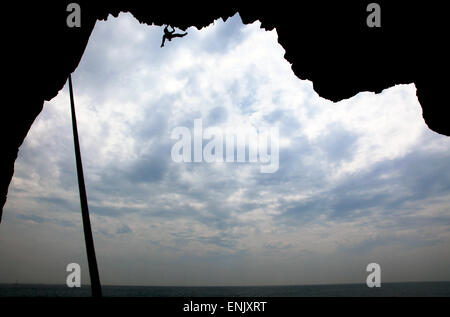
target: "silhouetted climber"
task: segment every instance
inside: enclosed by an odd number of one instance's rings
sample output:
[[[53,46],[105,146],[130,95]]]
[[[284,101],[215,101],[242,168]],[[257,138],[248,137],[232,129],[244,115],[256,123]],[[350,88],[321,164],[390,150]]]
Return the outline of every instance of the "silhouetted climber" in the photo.
[[[172,38],[177,37],[183,37],[188,34],[187,32],[183,33],[175,33],[174,35],[175,30],[171,25],[172,31],[169,31],[168,27],[170,26],[168,24],[164,29],[164,35],[163,35],[161,47],[164,47],[164,44],[166,39],[170,41],[171,41]]]

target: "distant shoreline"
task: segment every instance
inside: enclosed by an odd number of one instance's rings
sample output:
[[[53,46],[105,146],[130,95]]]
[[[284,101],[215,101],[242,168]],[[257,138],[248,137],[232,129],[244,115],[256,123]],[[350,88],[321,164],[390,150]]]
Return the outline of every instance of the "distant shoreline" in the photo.
[[[232,287],[301,287],[324,286],[340,286],[361,285],[365,285],[365,283],[333,283],[331,284],[294,284],[290,285],[286,284],[268,285],[131,285],[109,284],[102,284],[102,287],[178,287],[182,288],[184,287],[189,288],[193,287],[206,288],[212,288],[217,287],[221,288]],[[0,286],[5,285],[15,285],[22,286],[20,285],[33,286],[65,286],[65,284],[39,283],[27,283],[17,282],[19,283],[0,282]],[[383,285],[388,284],[399,284],[422,283],[450,283],[450,279],[449,281],[412,281],[390,282],[383,282]],[[82,287],[90,286],[90,284],[82,284]]]
[[[382,283],[381,288],[370,288],[365,284],[332,284],[326,285],[322,284],[306,285],[250,286],[136,286],[102,285],[103,297],[450,297],[450,281],[427,282],[400,282]],[[23,284],[8,284],[2,283],[0,287],[0,297],[91,297],[90,285],[86,284],[79,288],[70,288],[65,285]]]

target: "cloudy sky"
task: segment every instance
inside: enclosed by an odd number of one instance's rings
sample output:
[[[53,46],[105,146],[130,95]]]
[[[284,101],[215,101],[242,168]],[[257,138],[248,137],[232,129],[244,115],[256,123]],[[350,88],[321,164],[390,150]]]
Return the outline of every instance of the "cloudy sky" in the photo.
[[[336,104],[321,98],[313,91],[311,82],[299,80],[283,57],[284,49],[278,44],[276,31],[265,32],[258,24],[243,25],[238,14],[226,22],[220,20],[201,30],[189,29],[186,37],[168,42],[160,49],[162,28],[140,24],[128,13],[97,23],[81,62],[73,77],[83,163],[100,274],[103,284],[130,285],[252,285],[334,283],[365,283],[367,263],[376,262],[382,266],[382,282],[450,279],[450,139],[428,129],[422,118],[414,84],[395,86],[377,95],[366,91]],[[70,117],[69,93],[67,85],[53,100],[47,102],[20,149],[0,229],[0,282],[65,283],[67,263],[75,262],[82,266],[82,283],[89,283],[81,220]],[[201,118],[205,127],[270,126],[279,128],[279,170],[271,174],[260,173],[260,164],[240,163],[175,163],[171,157],[171,131],[179,125],[192,129],[194,120]]]

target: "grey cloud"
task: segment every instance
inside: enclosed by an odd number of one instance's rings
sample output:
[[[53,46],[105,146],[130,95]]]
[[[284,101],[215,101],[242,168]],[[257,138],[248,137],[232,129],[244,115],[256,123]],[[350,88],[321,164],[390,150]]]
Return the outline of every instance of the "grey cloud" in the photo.
[[[130,227],[124,224],[119,228],[117,229],[116,233],[119,234],[127,234],[132,233],[132,231]]]
[[[355,152],[355,146],[359,136],[352,132],[346,130],[340,125],[335,125],[327,126],[327,134],[321,137],[318,142],[318,146],[325,151],[327,157],[330,162],[340,162],[343,160],[351,160]]]
[[[442,241],[439,239],[427,239],[418,237],[414,235],[402,236],[391,234],[392,235],[379,236],[374,238],[368,239],[351,246],[340,246],[339,250],[346,253],[355,254],[367,254],[371,252],[376,248],[382,246],[394,245],[398,245],[404,248],[414,248],[428,246],[434,246],[442,244]]]
[[[222,20],[215,21],[215,32],[210,32],[202,42],[201,46],[201,50],[207,52],[211,54],[226,54],[228,50],[233,48],[239,43],[243,40],[244,35],[242,31],[242,27],[243,25],[240,17],[237,13],[236,15],[228,19],[225,24]]]
[[[349,221],[372,215],[373,208],[387,219],[395,221],[395,226],[403,227],[405,220],[409,223],[408,227],[413,227],[416,220],[418,224],[435,224],[439,222],[448,223],[448,218],[422,217],[411,216],[406,218],[399,212],[406,208],[412,212],[416,211],[410,207],[405,207],[405,203],[418,202],[417,210],[425,207],[420,201],[425,198],[431,198],[448,193],[450,162],[446,153],[431,153],[413,152],[404,157],[389,161],[380,162],[368,170],[350,176],[326,192],[310,198],[293,206],[285,205],[281,208],[283,213],[279,220],[287,224],[302,223],[313,220],[321,215],[325,215],[330,219],[338,221]],[[383,178],[379,176],[391,173],[395,175],[390,178]],[[385,226],[385,221],[380,221],[379,226]]]
[[[207,124],[209,124],[212,126],[216,125],[214,124],[219,124],[227,120],[228,114],[227,109],[221,106],[216,106],[218,107],[214,107],[209,113],[207,120]]]
[[[36,215],[17,214],[16,218],[25,220],[29,220],[36,223],[40,224],[45,223],[51,223],[59,225],[65,227],[73,227],[76,225],[70,221],[65,220],[56,218],[43,217]]]
[[[167,161],[163,159],[158,155],[145,155],[135,163],[133,165],[130,173],[128,175],[130,181],[141,183],[158,182],[163,178],[167,169],[168,165]]]
[[[132,213],[138,213],[142,212],[142,210],[134,208],[120,207],[114,207],[91,204],[89,207],[91,213],[97,215],[118,218],[127,214]]]

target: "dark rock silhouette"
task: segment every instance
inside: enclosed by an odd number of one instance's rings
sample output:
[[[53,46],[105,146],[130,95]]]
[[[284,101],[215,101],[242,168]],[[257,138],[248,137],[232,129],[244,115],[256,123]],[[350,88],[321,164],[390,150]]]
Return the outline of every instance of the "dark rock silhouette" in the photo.
[[[444,76],[435,76],[447,68],[449,52],[444,44],[447,38],[446,11],[429,2],[387,1],[375,1],[381,5],[381,28],[369,28],[366,24],[368,1],[300,1],[294,6],[289,2],[260,3],[256,6],[246,2],[215,2],[210,7],[199,3],[187,3],[177,4],[177,10],[173,10],[173,4],[169,2],[128,1],[77,1],[81,8],[81,28],[70,28],[66,26],[67,6],[71,1],[59,1],[55,3],[33,2],[23,6],[20,2],[4,7],[7,37],[2,39],[4,50],[12,56],[6,58],[6,63],[14,67],[4,75],[8,82],[7,99],[12,101],[1,106],[2,164],[0,178],[0,206],[5,205],[7,189],[12,177],[18,150],[33,122],[42,109],[44,100],[51,100],[63,87],[70,73],[74,71],[81,59],[91,33],[97,20],[105,20],[109,14],[116,16],[121,12],[131,12],[141,23],[160,25],[171,25],[185,31],[189,26],[204,27],[219,18],[227,19],[238,12],[245,24],[260,20],[262,28],[268,30],[277,29],[279,43],[286,49],[285,57],[292,65],[293,72],[302,80],[312,80],[314,89],[320,96],[333,101],[349,98],[362,91],[380,92],[384,89],[399,84],[415,83],[426,123],[433,131],[450,136],[450,126],[444,113]]]

